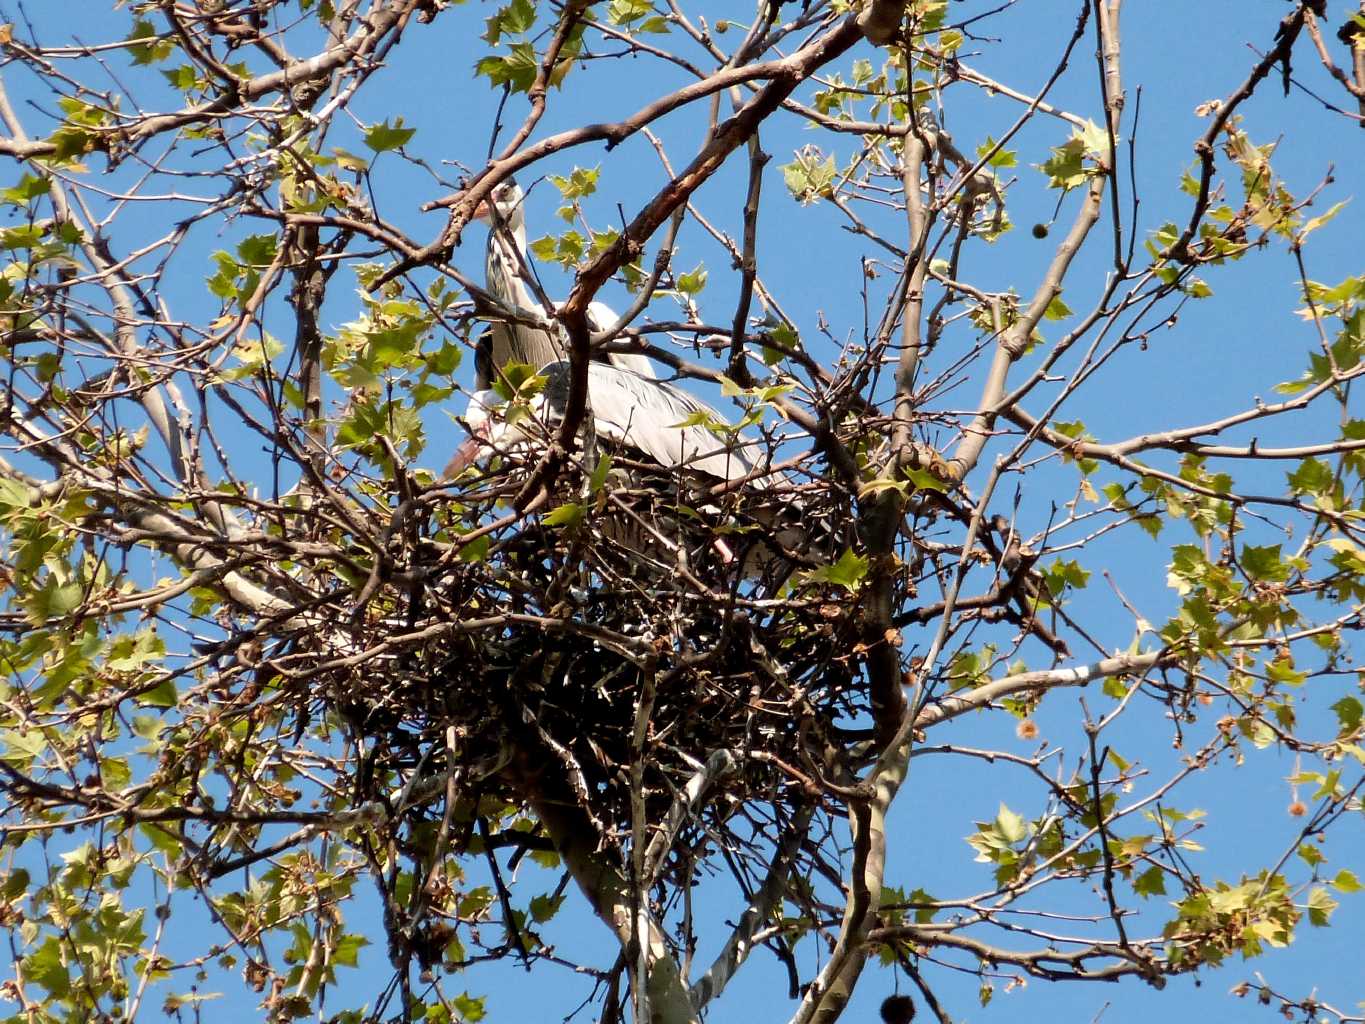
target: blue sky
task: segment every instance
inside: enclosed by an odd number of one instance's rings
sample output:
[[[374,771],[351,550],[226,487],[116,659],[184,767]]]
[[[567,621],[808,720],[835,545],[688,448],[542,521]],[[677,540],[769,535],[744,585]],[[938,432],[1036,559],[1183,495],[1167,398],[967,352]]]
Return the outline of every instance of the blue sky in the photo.
[[[1061,412],[1105,441],[1224,415],[1299,374],[1316,339],[1293,311],[1299,304],[1295,261],[1281,248],[1205,274],[1215,298],[1183,307],[1176,325],[1153,334],[1147,351],[1129,347]],[[1139,236],[1190,209],[1178,183],[1205,123],[1194,108],[1238,85],[1289,6],[1279,0],[1205,0],[1196,4],[1131,0],[1122,23],[1129,132],[1142,90],[1136,136]],[[1331,930],[1302,929],[1293,949],[1171,983],[1159,994],[1132,979],[1116,986],[1049,985],[1036,980],[979,1008],[974,977],[937,969],[927,975],[955,1020],[1139,1021],[1158,1013],[1212,1023],[1273,1017],[1225,992],[1256,969],[1278,988],[1300,997],[1317,985],[1320,997],[1348,1009],[1365,997],[1365,896],[1344,897]],[[472,2],[448,9],[432,26],[416,26],[348,110],[362,124],[401,117],[418,132],[408,150],[439,167],[443,160],[475,168],[483,161],[500,95],[471,73],[489,4]],[[819,356],[835,354],[816,340],[821,319],[837,339],[862,333],[865,244],[841,229],[841,217],[829,206],[798,207],[776,169],[802,144],[830,142],[788,115],[763,127],[761,144],[774,158],[765,178],[759,270]],[[891,822],[894,852],[887,882],[944,896],[986,889],[987,875],[962,838],[1004,802],[1023,814],[1038,813],[1041,794],[996,767],[927,755],[917,759]],[[1299,827],[1285,812],[1294,757],[1270,748],[1190,782],[1176,803],[1208,811],[1196,863],[1204,878],[1232,878],[1276,859]],[[1293,192],[1307,192],[1336,167],[1320,209],[1359,190],[1365,135],[1298,89],[1285,97],[1272,79],[1244,109],[1256,141],[1280,140],[1273,164]],[[969,279],[982,288],[1030,290],[1059,232],[1039,242],[1027,227],[1051,219],[1056,197],[1033,167],[1068,135],[1061,122],[1038,117],[1011,144],[1020,157],[1008,203],[1015,229],[993,245],[972,248]],[[967,47],[968,63],[1026,93],[1036,90],[1050,73],[1075,16],[1075,4],[1020,0],[986,24],[992,43]],[[637,57],[621,57],[573,74],[533,136],[625,115],[687,80],[677,71]],[[628,218],[665,178],[651,145],[639,135],[609,153],[600,144],[573,149],[542,165],[544,174],[600,166],[599,191],[587,208],[596,225],[618,223],[618,202]],[[583,979],[547,966],[528,976],[510,964],[469,975],[469,989],[489,996],[490,1021],[559,1020],[588,993]],[[1125,594],[1156,622],[1174,605],[1165,577],[1170,539],[1128,533],[1095,546],[1095,556],[1122,582]],[[420,213],[419,203],[446,191],[391,154],[375,164],[376,209],[424,242],[439,230],[442,215]],[[708,1017],[713,1022],[781,1021],[790,1013],[784,971],[760,953]],[[125,18],[102,0],[35,1],[24,8],[44,43],[119,36]],[[1358,199],[1315,237],[1306,255],[1310,277],[1331,282],[1360,271],[1365,212]],[[964,151],[1001,132],[1019,115],[1018,104],[960,86],[949,91],[947,125]],[[724,252],[696,228],[687,228],[674,261],[683,270],[704,262],[711,274],[700,300],[704,319],[728,324],[738,281]],[[1153,707],[1127,716],[1115,744],[1160,775],[1179,764],[1170,723]],[[696,203],[719,227],[736,235],[746,169],[741,152],[697,194]],[[1049,100],[1099,121],[1091,43],[1085,41]],[[1023,752],[1030,749],[998,715],[960,719],[933,740]],[[546,933],[566,951],[600,950],[599,964],[615,956],[603,926],[576,908]],[[656,127],[676,167],[687,161],[703,137],[700,109],[665,117]],[[1036,489],[1055,486],[1057,504],[1071,497],[1075,472],[1053,465],[1027,477],[1023,515],[1045,517],[1050,503]],[[1076,755],[1076,695],[1063,691],[1038,716],[1044,736]],[[1063,296],[1082,309],[1107,268],[1104,235],[1096,233]],[[349,992],[372,992],[387,978],[388,968],[378,932],[345,986]],[[890,974],[869,971],[845,1019],[868,1022],[894,982]],[[1121,648],[1132,636],[1132,620],[1096,583],[1104,644]],[[531,190],[527,214],[532,238],[556,229],[554,188],[544,182]],[[1324,850],[1334,866],[1345,866],[1365,845],[1360,816],[1341,826]],[[1324,419],[1303,415],[1275,422],[1261,443],[1291,444],[1320,433]],[[190,274],[171,293],[185,319],[217,312],[199,279]],[[232,224],[200,231],[187,250],[204,256],[255,228]],[[471,227],[453,262],[472,278],[482,279],[483,233]],[[345,283],[334,286],[324,313],[331,327],[353,319],[358,310]],[[698,899],[723,916],[735,902],[720,882],[703,886]],[[1331,88],[1303,45],[1295,73],[1317,91]],[[255,999],[230,988],[217,1013],[250,1013]],[[429,464],[442,465],[456,434],[436,430]],[[17,97],[33,96],[33,83],[6,69],[5,84]],[[171,102],[171,96],[150,82],[141,95],[148,108]],[[549,293],[566,295],[571,280],[544,267]],[[897,240],[900,213],[868,214]],[[503,116],[508,128],[519,122],[525,100],[513,96]],[[1281,488],[1283,465],[1265,472],[1266,490]],[[189,913],[175,922],[190,941],[199,925]],[[977,13],[994,5],[955,1],[954,12]],[[330,141],[360,152],[359,132]],[[16,20],[13,0],[0,0],[1,20]],[[886,273],[869,286],[877,299],[892,281]],[[371,898],[361,897],[356,920],[376,911]],[[845,137],[833,149],[845,161],[855,142]],[[625,291],[615,286],[601,297],[624,305]],[[137,225],[124,225],[124,246],[136,244]],[[1149,924],[1167,912],[1164,906],[1142,909]],[[677,311],[664,299],[654,314],[662,320]],[[710,5],[711,19],[735,13],[720,3]],[[864,45],[848,59],[878,56]],[[1212,720],[1191,729],[1206,735]]]

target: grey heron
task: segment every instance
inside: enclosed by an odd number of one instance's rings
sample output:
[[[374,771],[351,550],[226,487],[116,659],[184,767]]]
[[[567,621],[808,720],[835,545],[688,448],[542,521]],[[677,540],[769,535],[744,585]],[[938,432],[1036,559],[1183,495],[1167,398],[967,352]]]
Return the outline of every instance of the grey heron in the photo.
[[[744,481],[761,490],[769,485],[759,444],[753,438],[739,438],[727,443],[717,431],[726,421],[711,407],[675,385],[608,363],[593,362],[588,365],[588,390],[594,436],[636,450],[664,470],[689,472],[723,483]],[[570,362],[561,358],[544,365],[539,372],[545,383],[531,403],[532,416],[510,421],[498,414],[504,400],[490,389],[480,389],[472,395],[464,419],[470,433],[449,468],[458,472],[484,455],[533,438],[529,421],[543,424],[562,417],[569,396]]]
[[[513,311],[534,315],[536,311],[545,312],[527,284],[529,273],[523,191],[513,178],[508,178],[496,186],[490,198],[478,207],[476,218],[490,225],[486,256],[486,279],[489,292]],[[489,332],[491,348],[491,374],[478,381],[477,386],[483,390],[491,384],[491,375],[512,361],[538,368],[566,357],[567,353],[558,333],[522,323],[499,322],[492,325]],[[625,368],[645,377],[655,377],[653,366],[645,356],[634,353],[594,354],[594,358]],[[593,300],[587,310],[590,329],[595,332],[605,331],[616,323],[618,315],[603,302]]]
[[[769,470],[766,447],[756,438],[731,428],[717,411],[679,387],[611,364],[594,362],[588,365],[589,410],[585,446],[605,443],[624,467],[614,478],[625,483],[618,493],[644,494],[644,508],[656,497],[676,492],[681,503],[709,516],[719,514],[718,503],[741,504],[756,541],[741,567],[745,576],[766,572],[776,558],[805,544],[808,531],[795,522],[794,505],[784,491],[787,478]],[[543,384],[535,395],[511,409],[492,389],[473,393],[463,422],[471,433],[446,469],[446,478],[454,478],[475,463],[499,454],[524,464],[543,448],[567,406],[571,376],[569,361],[559,359],[540,368]],[[658,558],[661,539],[669,547],[677,546],[663,534],[676,534],[682,521],[674,508],[665,527],[654,528],[638,513],[604,517],[606,536],[628,550]],[[727,565],[736,558],[723,537],[707,534],[707,541]],[[590,451],[583,465],[591,466],[596,458]]]
[[[585,450],[604,441],[632,468],[614,477],[629,491],[662,494],[681,489],[684,502],[716,512],[714,490],[730,491],[732,505],[740,493],[750,498],[762,492],[772,492],[788,481],[767,471],[768,457],[757,439],[736,432],[718,412],[679,387],[657,378],[651,361],[639,354],[595,352],[588,366],[588,412],[581,433]],[[546,442],[552,424],[562,419],[569,395],[570,365],[561,332],[518,323],[494,322],[476,347],[475,389],[464,419],[471,436],[456,451],[443,476],[452,480],[474,463],[498,453],[527,455]],[[539,305],[529,286],[523,191],[509,178],[496,187],[477,215],[491,224],[486,261],[488,291],[512,310],[531,312]],[[508,363],[529,364],[544,378],[540,391],[509,416],[504,414],[502,399],[491,389]],[[763,536],[758,559],[745,559],[744,572],[763,568],[778,547],[785,550],[804,542],[805,531],[791,527],[793,516],[781,514],[782,499],[770,495],[769,507],[754,518],[765,525],[785,521],[775,536]],[[608,306],[596,301],[588,306],[590,328],[596,333],[610,328],[619,318]],[[639,531],[628,527],[615,538],[637,553],[653,546]],[[732,556],[724,541],[716,537],[710,543],[728,562]]]

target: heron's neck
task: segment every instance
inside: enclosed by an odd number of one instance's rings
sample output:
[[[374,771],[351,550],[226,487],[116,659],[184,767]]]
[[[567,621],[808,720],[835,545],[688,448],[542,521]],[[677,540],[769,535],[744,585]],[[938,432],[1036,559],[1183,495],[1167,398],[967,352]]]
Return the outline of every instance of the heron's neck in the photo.
[[[525,284],[524,275],[528,260],[525,223],[496,226],[489,234],[486,264],[487,278],[492,292],[502,301],[510,306],[529,310],[536,307],[535,299]]]
[[[518,218],[514,225],[508,225],[496,233],[505,246],[509,236],[515,246],[516,252],[520,260],[524,261],[527,253],[527,241],[525,223]]]

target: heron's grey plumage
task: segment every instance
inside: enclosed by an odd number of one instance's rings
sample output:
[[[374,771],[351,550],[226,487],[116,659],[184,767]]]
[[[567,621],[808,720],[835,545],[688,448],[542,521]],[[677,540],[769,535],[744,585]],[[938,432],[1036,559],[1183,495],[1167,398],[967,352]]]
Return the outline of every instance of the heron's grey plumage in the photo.
[[[755,475],[764,462],[758,442],[748,438],[725,439],[704,424],[724,425],[725,421],[717,411],[679,387],[611,364],[590,363],[588,367],[588,391],[596,435],[635,448],[668,470],[685,470],[730,482]],[[569,394],[571,371],[569,362],[563,359],[542,367],[545,400],[553,414],[561,416]],[[762,486],[762,477],[755,477],[756,486]]]

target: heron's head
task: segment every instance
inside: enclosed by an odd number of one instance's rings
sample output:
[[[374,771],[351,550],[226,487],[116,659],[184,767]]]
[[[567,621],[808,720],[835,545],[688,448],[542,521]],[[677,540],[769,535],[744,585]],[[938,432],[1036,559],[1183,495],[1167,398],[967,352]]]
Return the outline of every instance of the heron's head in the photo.
[[[525,195],[515,179],[509,177],[498,184],[487,199],[480,203],[475,212],[475,219],[491,225],[498,223],[506,225],[510,230],[515,231],[522,229],[525,223],[523,206]]]

